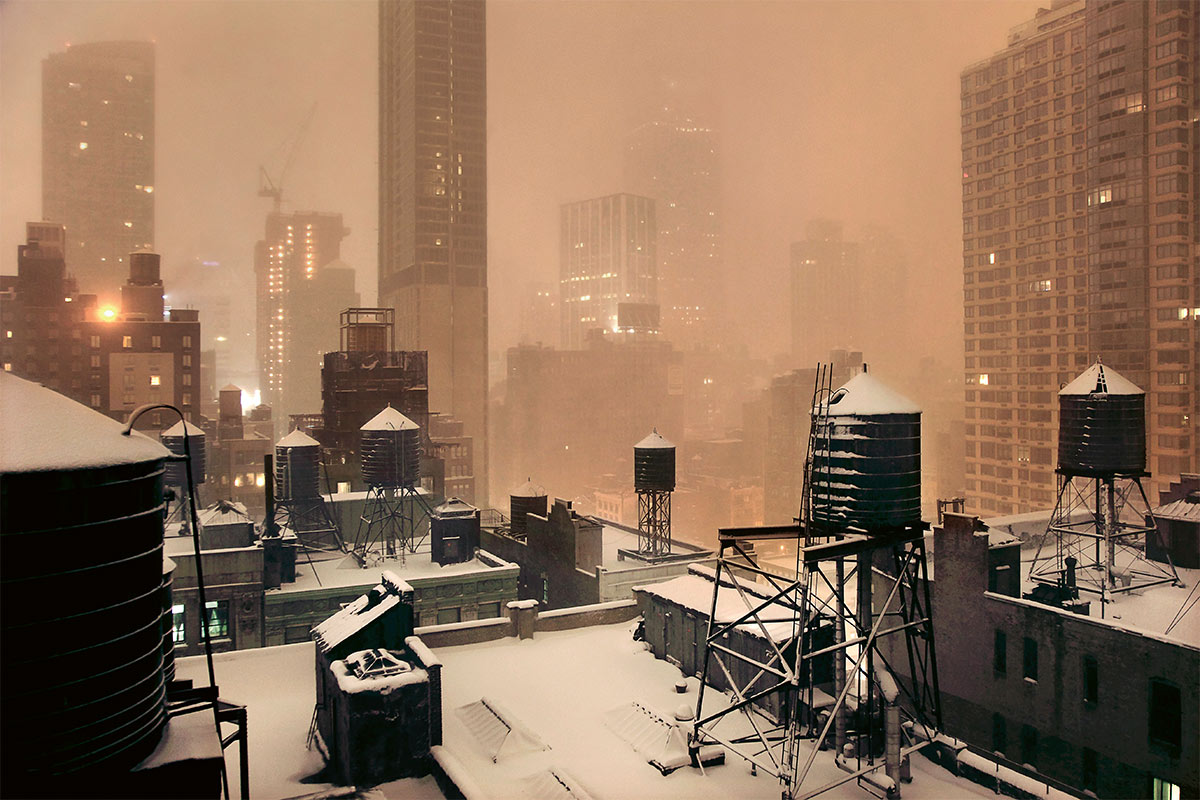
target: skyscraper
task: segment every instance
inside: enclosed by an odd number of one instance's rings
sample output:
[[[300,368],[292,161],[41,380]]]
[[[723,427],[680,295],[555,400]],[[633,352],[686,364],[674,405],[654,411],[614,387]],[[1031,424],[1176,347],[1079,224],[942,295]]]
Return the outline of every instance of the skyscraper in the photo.
[[[971,510],[1010,513],[1051,507],[1054,503],[1058,389],[1098,357],[1147,391],[1148,465],[1156,489],[1198,467],[1200,400],[1197,385],[1200,273],[1197,266],[1197,188],[1195,184],[1198,139],[1197,6],[1189,2],[1089,2],[1067,0],[1009,32],[1007,48],[966,68],[961,75],[962,126],[967,495]]]
[[[685,349],[701,343],[713,343],[720,336],[714,328],[723,295],[720,238],[720,182],[717,132],[666,107],[656,120],[645,123],[632,132],[627,139],[625,158],[625,186],[631,191],[656,200],[659,268],[659,297],[663,327],[669,339]]]
[[[657,283],[655,202],[651,199],[629,194],[619,194],[562,205],[561,211],[560,256],[560,295],[563,348],[571,350],[581,349],[589,331],[597,329],[614,332],[624,327],[657,328]]]
[[[807,368],[826,358],[832,349],[859,344],[855,340],[860,325],[863,303],[859,243],[844,241],[842,222],[819,219],[808,222],[806,229],[806,238],[791,245],[791,286],[792,352],[794,362]]]
[[[483,0],[381,0],[379,7],[380,101],[379,128],[379,305],[395,308],[398,348],[429,352],[429,409],[457,417],[476,444],[474,469],[479,498],[486,498],[488,349],[486,101],[485,7]]]
[[[155,50],[151,42],[100,42],[73,46],[43,60],[42,160],[43,166],[43,218],[66,225],[66,263],[82,291],[99,295],[101,301],[115,301],[128,269],[128,257],[131,252],[154,247]]]
[[[268,214],[265,238],[257,243],[255,252],[257,349],[260,386],[264,403],[271,406],[279,435],[288,433],[288,414],[316,412],[320,407],[320,375],[324,353],[336,350],[339,340],[337,311],[360,304],[354,288],[354,271],[339,260],[341,240],[349,233],[340,214],[312,212],[278,213]]]

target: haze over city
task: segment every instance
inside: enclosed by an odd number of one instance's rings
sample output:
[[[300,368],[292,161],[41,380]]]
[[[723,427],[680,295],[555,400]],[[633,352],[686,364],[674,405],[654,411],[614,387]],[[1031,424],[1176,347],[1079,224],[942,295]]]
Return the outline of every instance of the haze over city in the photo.
[[[0,0],[0,796],[474,800],[992,798],[1183,800],[1200,796],[1200,9],[1195,0]]]
[[[812,2],[776,3],[663,2],[535,3],[501,1],[488,8],[489,274],[491,349],[500,353],[517,339],[516,306],[525,281],[557,281],[559,204],[623,190],[621,160],[626,135],[664,103],[719,132],[723,247],[732,331],[756,355],[768,358],[787,349],[788,248],[812,217],[840,218],[849,227],[885,225],[912,249],[912,275],[938,337],[926,346],[948,357],[958,341],[960,187],[957,70],[1003,45],[1004,30],[1031,14],[1037,3]],[[316,113],[285,178],[284,209],[339,211],[352,232],[343,243],[343,260],[356,269],[364,302],[374,298],[377,227],[377,10],[374,2],[54,3],[6,2],[0,15],[1,144],[0,265],[11,274],[26,220],[40,219],[40,60],[74,42],[137,39],[157,41],[156,246],[168,285],[195,281],[184,269],[195,259],[217,262],[249,321],[254,245],[271,202],[257,196],[259,165],[278,173],[294,136],[315,103]],[[243,372],[252,365],[253,350],[248,345],[234,351]]]

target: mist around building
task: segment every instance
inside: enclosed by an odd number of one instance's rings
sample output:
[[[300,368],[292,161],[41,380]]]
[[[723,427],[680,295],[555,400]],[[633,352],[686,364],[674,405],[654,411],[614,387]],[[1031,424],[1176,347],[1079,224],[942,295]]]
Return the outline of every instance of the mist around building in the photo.
[[[837,208],[800,218],[770,269],[772,304],[743,308],[754,269],[732,187],[746,134],[684,78],[658,80],[598,161],[612,174],[542,205],[554,247],[529,242],[529,270],[488,256],[516,233],[493,178],[510,167],[493,126],[510,99],[488,82],[506,10],[480,0],[380,2],[378,9],[378,218],[316,205],[293,188],[325,112],[315,103],[258,167],[259,230],[237,263],[156,248],[156,209],[181,187],[156,153],[162,93],[175,78],[154,41],[78,41],[17,68],[40,73],[41,219],[27,220],[12,275],[0,275],[1,794],[17,797],[434,798],[846,797],[1183,798],[1200,796],[1200,324],[1197,13],[1194,3],[1054,0],[957,66],[959,121],[928,118],[961,144],[959,241],[962,305],[939,303],[941,241]],[[375,244],[374,266],[342,260]]]

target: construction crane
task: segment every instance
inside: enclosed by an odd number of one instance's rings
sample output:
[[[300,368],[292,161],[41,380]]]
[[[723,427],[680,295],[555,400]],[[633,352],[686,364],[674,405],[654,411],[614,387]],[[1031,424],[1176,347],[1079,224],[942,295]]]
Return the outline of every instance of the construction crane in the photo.
[[[258,196],[272,198],[273,202],[273,210],[276,214],[280,211],[284,185],[284,180],[306,135],[317,108],[315,101],[307,115],[294,134],[277,147],[272,156],[285,148],[287,153],[283,166],[279,172],[277,178],[272,178],[265,166],[260,165]]]

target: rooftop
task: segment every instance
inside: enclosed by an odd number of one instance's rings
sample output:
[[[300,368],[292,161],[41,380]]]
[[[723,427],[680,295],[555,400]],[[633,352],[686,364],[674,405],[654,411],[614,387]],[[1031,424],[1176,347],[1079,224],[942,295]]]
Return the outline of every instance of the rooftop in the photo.
[[[269,590],[267,594],[298,592],[334,588],[364,587],[368,589],[380,582],[381,573],[387,571],[406,581],[459,576],[491,571],[500,560],[494,558],[491,563],[476,556],[469,561],[442,566],[432,561],[428,537],[415,553],[408,553],[402,558],[389,558],[364,568],[351,556],[340,553],[309,552],[297,551],[295,582],[284,584],[277,589]]]
[[[677,730],[663,736],[663,746],[630,745],[630,724],[646,716],[635,704],[669,721],[681,705],[694,711],[698,681],[687,677],[687,693],[677,694],[673,685],[681,678],[678,668],[655,657],[632,638],[629,623],[539,634],[532,640],[505,639],[489,643],[437,648],[434,653],[442,661],[444,743],[437,755],[442,764],[450,764],[460,778],[496,797],[566,797],[562,786],[572,786],[596,798],[779,798],[780,785],[765,772],[752,776],[748,764],[731,755],[726,764],[700,771],[685,767],[666,777],[648,763],[648,750],[676,747]],[[217,654],[214,658],[222,698],[248,706],[250,726],[250,770],[253,793],[263,797],[290,797],[332,788],[313,779],[323,766],[319,754],[304,747],[315,696],[312,643]],[[906,799],[995,797],[991,790],[959,779],[922,757],[912,758],[913,783],[903,786]],[[473,713],[483,699],[523,735],[494,753],[485,746]],[[371,796],[385,799],[441,796],[431,777],[383,784]],[[830,753],[819,753],[807,784],[816,787],[845,774],[834,766]],[[206,683],[202,656],[177,660],[177,675]],[[833,800],[868,797],[852,781],[823,795]],[[236,748],[229,749],[229,767],[236,774]]]

